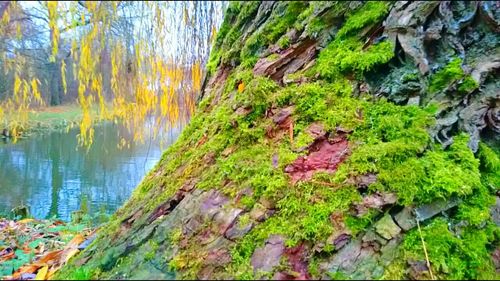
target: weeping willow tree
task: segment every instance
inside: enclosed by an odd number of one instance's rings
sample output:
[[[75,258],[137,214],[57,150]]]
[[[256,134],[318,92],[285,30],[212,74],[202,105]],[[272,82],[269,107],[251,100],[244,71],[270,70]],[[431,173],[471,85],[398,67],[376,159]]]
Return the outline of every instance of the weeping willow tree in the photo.
[[[83,146],[91,146],[96,120],[110,120],[123,123],[134,135],[134,141],[144,141],[142,128],[147,124],[153,128],[154,135],[173,126],[187,123],[194,109],[195,101],[201,87],[208,52],[222,18],[223,2],[173,2],[81,1],[67,2],[46,1],[37,3],[0,2],[0,54],[5,85],[0,106],[0,120],[3,128],[7,128],[15,139],[26,128],[29,110],[35,107],[59,103],[62,98],[54,92],[61,91],[64,96],[69,95],[82,107],[79,142]],[[39,77],[46,74],[50,66],[54,71],[47,80]],[[37,31],[38,40],[36,45],[32,37],[33,30]],[[36,65],[35,60],[40,59],[42,52],[45,58]],[[39,53],[28,52],[37,48],[43,51]]]

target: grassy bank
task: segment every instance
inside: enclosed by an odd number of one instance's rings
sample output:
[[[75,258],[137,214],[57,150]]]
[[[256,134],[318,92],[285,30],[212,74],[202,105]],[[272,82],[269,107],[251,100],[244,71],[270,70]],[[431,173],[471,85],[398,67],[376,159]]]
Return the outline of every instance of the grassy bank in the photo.
[[[19,126],[18,127],[21,132],[17,138],[23,138],[28,137],[33,134],[47,132],[53,130],[60,130],[68,128],[70,126],[76,126],[80,121],[82,117],[82,108],[77,104],[68,104],[64,105],[47,107],[31,110],[28,114],[28,119],[26,123]],[[0,128],[0,135],[4,138],[9,138],[13,135],[12,128],[6,128],[4,124],[4,128]],[[96,114],[93,114],[93,119],[96,119]]]

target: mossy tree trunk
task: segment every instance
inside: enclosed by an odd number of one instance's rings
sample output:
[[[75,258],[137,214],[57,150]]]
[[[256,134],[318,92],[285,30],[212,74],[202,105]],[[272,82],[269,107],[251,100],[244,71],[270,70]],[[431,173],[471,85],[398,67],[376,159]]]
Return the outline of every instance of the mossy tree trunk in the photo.
[[[498,70],[500,66],[499,39],[500,8],[498,2],[408,2],[266,2],[231,2],[209,59],[208,72],[196,114],[177,142],[165,152],[160,162],[138,187],[131,198],[99,232],[96,240],[59,273],[59,277],[130,278],[273,278],[277,279],[338,278],[430,278],[430,271],[436,278],[499,278],[499,220],[497,191],[500,184],[500,163],[499,159],[500,105]],[[430,264],[428,268],[421,237],[425,242]]]

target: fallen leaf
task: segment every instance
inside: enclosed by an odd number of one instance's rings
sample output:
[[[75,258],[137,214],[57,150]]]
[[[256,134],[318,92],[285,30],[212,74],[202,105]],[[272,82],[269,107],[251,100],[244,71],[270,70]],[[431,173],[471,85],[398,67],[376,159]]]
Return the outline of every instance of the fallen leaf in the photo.
[[[0,262],[3,262],[11,259],[15,257],[15,253],[13,252],[11,252],[4,255],[5,256],[0,257]]]
[[[51,252],[48,253],[44,256],[37,262],[42,263],[46,263],[48,264],[50,262],[54,263],[60,260],[61,254],[62,254],[62,250],[59,250]]]
[[[238,86],[238,92],[241,93],[244,91],[245,87],[245,86],[244,82],[241,82]]]
[[[16,271],[12,276],[12,278],[17,280],[22,279],[23,279],[23,275],[29,274],[33,274],[35,272],[41,267],[43,267],[43,265],[37,264],[31,264],[33,265],[29,265],[23,266]]]
[[[35,278],[35,280],[45,280],[47,275],[48,270],[48,266],[45,266],[41,268],[38,272]]]
[[[19,220],[18,223],[23,224],[35,221],[35,220],[31,218],[27,218],[25,219]]]
[[[82,234],[76,234],[73,239],[68,243],[66,247],[69,248],[75,248],[79,246],[85,239]]]

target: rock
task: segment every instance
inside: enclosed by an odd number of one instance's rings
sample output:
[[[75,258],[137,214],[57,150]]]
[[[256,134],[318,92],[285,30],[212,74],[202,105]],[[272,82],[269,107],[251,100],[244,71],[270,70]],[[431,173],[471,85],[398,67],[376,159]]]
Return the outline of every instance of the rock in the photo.
[[[391,240],[386,244],[388,245],[383,246],[380,251],[381,251],[380,261],[384,266],[388,266],[397,256],[398,252],[398,247],[401,242],[401,237],[395,237],[397,238]]]
[[[410,265],[409,276],[414,280],[421,280],[429,278],[428,273],[428,268],[426,263],[427,262],[423,260],[417,261],[410,261],[412,260],[408,261],[409,267]]]
[[[349,242],[350,242],[352,236],[346,232],[342,232],[338,231],[339,232],[335,232],[327,238],[327,243],[331,245],[334,245],[336,250],[340,250],[342,248]]]
[[[362,175],[356,178],[356,183],[359,189],[360,188],[366,188],[371,184],[377,181],[377,175],[375,174],[370,173],[368,174]]]
[[[250,222],[245,225],[241,225],[240,221],[236,223],[227,230],[225,234],[224,234],[226,238],[230,240],[234,240],[242,237],[246,234],[253,228],[254,224]]]
[[[377,192],[364,197],[361,203],[355,205],[354,207],[356,210],[356,215],[359,217],[367,213],[369,209],[374,209],[381,210],[385,206],[394,204],[397,200],[396,194],[392,193]]]
[[[219,192],[220,191],[212,190],[207,199],[202,203],[201,208],[202,213],[206,214],[209,218],[216,214],[220,208],[230,200],[226,197],[224,196]]]
[[[388,240],[389,240],[395,237],[401,232],[401,228],[398,227],[395,223],[392,218],[389,214],[387,214],[381,219],[375,223],[375,229],[378,234],[384,238]]]
[[[233,208],[235,209],[226,210],[222,210],[215,214],[214,219],[214,220],[219,227],[219,232],[220,234],[224,234],[233,223],[238,216],[243,212],[243,210],[238,208]]]
[[[204,265],[209,265],[222,266],[232,261],[231,256],[228,250],[226,249],[216,249],[208,252],[207,256],[204,261]]]
[[[492,253],[491,255],[494,266],[495,264],[495,268],[498,274],[499,272],[500,274],[500,247],[497,247]]]
[[[498,227],[499,225],[500,227],[500,199],[497,195],[497,197],[495,197],[496,201],[495,205],[492,206],[490,210],[490,212],[492,219]]]
[[[315,139],[322,137],[324,137],[326,134],[326,130],[325,132],[324,127],[322,124],[318,123],[314,122],[316,123],[313,123],[306,128],[306,132],[312,137]]]
[[[395,215],[394,218],[395,221],[398,225],[400,227],[405,231],[407,231],[411,229],[416,226],[416,221],[411,209],[409,207],[405,207],[405,208]]]
[[[270,209],[274,209],[275,207],[275,202],[270,199],[263,197],[262,196],[259,200],[259,203],[263,205],[265,208]]]
[[[303,243],[299,245],[292,248],[288,248],[285,250],[285,254],[288,264],[291,268],[293,272],[287,273],[282,271],[281,274],[275,275],[278,279],[287,280],[309,280],[310,278],[308,271],[308,248]]]
[[[377,234],[372,230],[370,230],[366,232],[366,234],[362,237],[362,241],[368,243],[376,242],[383,246],[387,244],[387,240],[386,240]]]
[[[283,255],[285,249],[284,245],[284,241],[282,237],[278,235],[273,235],[268,238],[263,248],[256,249],[251,258],[251,263],[254,269],[254,272],[261,271],[267,272],[271,272],[274,266],[279,265],[281,256]]]
[[[235,114],[241,116],[245,116],[253,111],[253,109],[249,107],[240,107],[236,109]]]
[[[452,197],[451,199],[447,200],[438,200],[428,204],[421,206],[420,206],[415,209],[416,219],[420,221],[423,221],[432,217],[440,213],[458,205],[458,204],[461,200],[457,197]]]
[[[330,260],[325,263],[320,264],[320,268],[322,272],[326,272],[333,273],[344,270],[349,268],[353,268],[361,252],[361,240],[357,239],[349,243],[338,252],[332,256]]]
[[[407,105],[413,105],[418,106],[420,103],[420,96],[413,96],[415,97],[410,97],[408,100]]]
[[[250,212],[250,218],[251,218],[256,221],[261,222],[265,220],[266,216],[268,210],[261,204],[257,203],[258,204],[255,204],[253,208]]]
[[[272,118],[273,122],[283,128],[288,128],[290,121],[291,123],[290,117],[292,114],[294,109],[293,105],[282,109]]]

